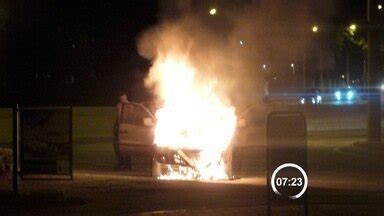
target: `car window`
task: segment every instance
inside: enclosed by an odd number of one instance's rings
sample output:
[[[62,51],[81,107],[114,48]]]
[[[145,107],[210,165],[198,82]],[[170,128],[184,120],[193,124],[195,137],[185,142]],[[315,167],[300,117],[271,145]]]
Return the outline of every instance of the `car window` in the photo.
[[[127,103],[123,104],[121,116],[120,123],[136,125],[137,126],[144,126],[144,119],[147,118],[151,118],[153,119],[151,115],[145,109],[145,108],[139,105],[132,103]]]

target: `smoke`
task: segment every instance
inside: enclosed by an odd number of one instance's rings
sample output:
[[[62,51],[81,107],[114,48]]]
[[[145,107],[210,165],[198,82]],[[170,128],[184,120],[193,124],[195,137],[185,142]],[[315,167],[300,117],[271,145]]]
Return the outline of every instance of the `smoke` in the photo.
[[[138,51],[141,56],[154,62],[160,56],[171,54],[182,56],[187,59],[197,70],[197,78],[202,81],[213,79],[219,80],[215,90],[224,98],[237,106],[242,106],[261,102],[266,73],[280,73],[290,78],[289,68],[290,62],[300,62],[303,58],[303,51],[308,44],[308,36],[313,19],[308,4],[304,4],[300,1],[290,1],[273,0],[260,3],[255,1],[248,3],[240,3],[243,1],[230,1],[214,5],[217,9],[217,14],[213,16],[209,15],[209,4],[202,0],[200,4],[194,1],[188,1],[189,5],[183,4],[181,9],[174,11],[166,10],[160,23],[142,33],[138,39]],[[145,82],[146,86],[156,95],[159,96],[156,88],[156,77],[150,72]],[[262,64],[267,64],[267,69],[263,69]],[[178,9],[176,4],[173,9]]]

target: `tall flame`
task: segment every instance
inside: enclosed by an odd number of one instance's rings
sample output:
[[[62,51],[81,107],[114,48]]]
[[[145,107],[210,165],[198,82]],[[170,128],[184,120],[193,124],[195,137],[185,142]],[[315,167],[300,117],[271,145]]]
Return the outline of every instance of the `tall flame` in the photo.
[[[223,179],[227,178],[223,160],[223,153],[229,146],[235,130],[236,122],[236,118],[235,111],[233,107],[224,103],[215,91],[215,86],[220,82],[216,79],[197,79],[197,69],[191,65],[187,58],[174,55],[159,56],[154,63],[146,80],[146,85],[151,86],[156,83],[156,92],[164,104],[156,113],[157,121],[155,132],[155,144],[160,147],[168,147],[176,150],[181,149],[188,149],[199,150],[199,155],[194,160],[194,167],[200,179]],[[167,176],[161,176],[160,178],[190,179],[197,175],[183,174],[172,172]]]

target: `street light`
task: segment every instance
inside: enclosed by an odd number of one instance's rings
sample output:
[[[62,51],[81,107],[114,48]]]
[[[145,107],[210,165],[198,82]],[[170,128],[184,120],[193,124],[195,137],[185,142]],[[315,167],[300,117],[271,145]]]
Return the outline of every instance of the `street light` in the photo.
[[[294,63],[290,63],[292,64],[290,65],[292,69],[292,72],[294,75],[295,71],[295,67]]]
[[[216,8],[211,8],[209,12],[209,14],[213,16],[214,14],[215,16],[217,12]]]
[[[312,28],[312,32],[317,33],[318,31],[318,26],[314,25]]]
[[[357,25],[355,24],[351,24],[349,27],[349,28],[352,32],[356,31],[357,27]]]
[[[357,25],[352,23],[353,24],[350,24],[347,28],[348,33],[353,36],[354,36],[355,32],[357,29]]]
[[[378,4],[377,6],[378,10],[382,10],[383,8],[382,4]]]

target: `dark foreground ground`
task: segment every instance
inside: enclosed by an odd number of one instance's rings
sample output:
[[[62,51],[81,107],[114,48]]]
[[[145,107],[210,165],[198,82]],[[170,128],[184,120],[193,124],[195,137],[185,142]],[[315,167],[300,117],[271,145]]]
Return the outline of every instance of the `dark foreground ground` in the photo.
[[[149,178],[131,177],[121,173],[93,173],[80,171],[75,173],[75,178],[73,182],[67,181],[24,181],[22,185],[22,193],[18,195],[13,195],[8,192],[2,192],[0,197],[2,215],[17,214],[40,215],[125,215],[129,214],[146,215],[239,215],[266,215],[266,197],[265,180],[259,177],[249,178],[227,182],[213,182],[167,181],[159,181]],[[309,215],[382,215],[384,202],[383,185],[373,179],[366,180],[368,176],[346,175],[339,175],[324,173],[320,176],[311,176],[311,187],[307,192],[309,196]],[[297,207],[281,206],[274,206],[274,212],[278,215],[300,215],[301,209]]]
[[[265,173],[262,168],[258,170],[243,170],[252,174],[237,180],[229,181],[206,182],[186,181],[162,181],[147,177],[131,176],[139,174],[137,172],[104,170],[80,169],[75,170],[73,181],[66,180],[62,181],[22,180],[20,194],[16,196],[9,191],[4,190],[0,192],[0,209],[1,215],[25,214],[32,215],[163,215],[266,215],[266,186]],[[309,203],[309,215],[381,215],[384,210],[384,182],[383,161],[381,156],[377,154],[367,153],[362,154],[360,150],[339,148],[339,149],[323,147],[319,149],[313,147],[309,151],[310,160],[308,173],[309,179],[309,188],[307,192]],[[274,210],[275,215],[301,215],[302,208],[283,205],[275,205]],[[10,188],[9,181],[6,186],[3,180],[2,188]]]

